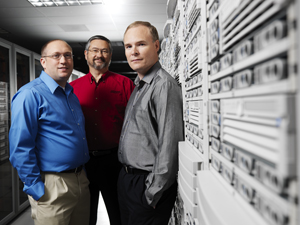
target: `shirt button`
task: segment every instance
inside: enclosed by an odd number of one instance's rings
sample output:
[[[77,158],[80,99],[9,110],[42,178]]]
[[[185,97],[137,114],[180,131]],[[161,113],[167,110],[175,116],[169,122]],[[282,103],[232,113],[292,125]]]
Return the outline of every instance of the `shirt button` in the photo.
[[[94,111],[97,112],[97,110]]]
[[[70,110],[75,111],[73,109]]]
[[[97,100],[99,98],[96,97],[95,99]]]
[[[94,125],[97,126],[97,124]]]
[[[82,139],[85,140],[85,138]]]
[[[97,140],[97,138],[94,138],[94,140]]]
[[[80,125],[79,122],[78,125]]]

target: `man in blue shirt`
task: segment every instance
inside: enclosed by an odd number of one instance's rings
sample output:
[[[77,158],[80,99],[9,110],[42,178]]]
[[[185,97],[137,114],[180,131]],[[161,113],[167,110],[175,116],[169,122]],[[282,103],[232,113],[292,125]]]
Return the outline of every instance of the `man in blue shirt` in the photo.
[[[10,161],[17,170],[20,178],[24,184],[24,192],[28,195],[32,210],[32,217],[37,225],[84,225],[89,223],[89,207],[90,195],[88,186],[89,182],[83,169],[84,164],[89,160],[89,154],[85,132],[85,122],[79,101],[73,92],[73,88],[67,83],[73,69],[73,61],[72,48],[63,40],[52,40],[43,46],[41,52],[42,57],[40,61],[44,69],[38,78],[20,88],[13,98],[11,108],[11,126],[9,135],[10,149]]]

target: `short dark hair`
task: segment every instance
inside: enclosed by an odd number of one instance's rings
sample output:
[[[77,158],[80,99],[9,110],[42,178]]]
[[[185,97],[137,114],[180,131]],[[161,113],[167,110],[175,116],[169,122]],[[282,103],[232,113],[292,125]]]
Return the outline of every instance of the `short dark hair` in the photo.
[[[51,40],[44,44],[41,49],[41,56],[44,56],[45,54],[45,50],[47,46],[51,43],[55,41],[61,41],[66,43],[70,48],[72,51],[72,47],[65,41],[60,39],[53,39],[55,40]]]
[[[127,31],[131,28],[140,26],[144,26],[148,28],[152,37],[154,43],[157,40],[159,40],[159,36],[157,30],[151,23],[144,21],[136,21],[132,23],[127,27],[127,28],[124,34],[125,35]]]
[[[88,41],[85,47],[85,50],[88,50],[90,46],[91,41],[95,40],[99,39],[97,40],[102,40],[107,42],[109,45],[109,49],[112,54],[113,50],[111,42],[109,39],[101,35],[94,35],[96,36],[92,36]]]

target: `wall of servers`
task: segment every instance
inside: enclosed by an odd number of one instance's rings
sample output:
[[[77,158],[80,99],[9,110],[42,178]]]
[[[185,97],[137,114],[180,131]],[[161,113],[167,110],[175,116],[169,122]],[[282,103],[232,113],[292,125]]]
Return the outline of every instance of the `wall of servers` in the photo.
[[[169,224],[230,225],[250,224],[273,225],[292,225],[299,224],[298,219],[299,212],[298,201],[299,190],[297,177],[298,155],[297,129],[298,82],[299,54],[297,20],[299,24],[299,0],[170,0],[167,4],[168,19],[164,29],[164,38],[161,45],[160,61],[163,66],[178,82],[182,88],[184,105],[185,141],[179,144],[179,172],[178,176],[179,194]]]
[[[1,80],[0,85],[0,163],[8,158],[8,133],[9,129],[8,118],[9,118],[8,113],[9,112],[8,105],[8,100],[9,102],[8,95],[9,97],[8,90],[8,86],[7,82],[2,82]]]

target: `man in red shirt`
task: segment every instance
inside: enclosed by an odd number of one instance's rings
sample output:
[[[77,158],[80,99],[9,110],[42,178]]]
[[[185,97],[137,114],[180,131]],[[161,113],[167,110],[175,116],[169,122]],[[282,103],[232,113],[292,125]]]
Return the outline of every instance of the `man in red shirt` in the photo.
[[[112,72],[108,70],[111,61],[112,53],[112,48],[110,40],[101,35],[97,35],[90,38],[87,43],[84,52],[90,72],[70,83],[73,87],[74,91],[80,102],[86,121],[86,133],[90,156],[90,160],[86,165],[87,175],[90,182],[89,186],[91,195],[90,220],[90,225],[96,225],[98,207],[99,191],[101,191],[107,210],[111,225],[121,225],[119,207],[117,196],[117,185],[118,175],[122,165],[119,163],[117,154],[120,135],[127,103],[134,88],[134,84],[129,78]]]

